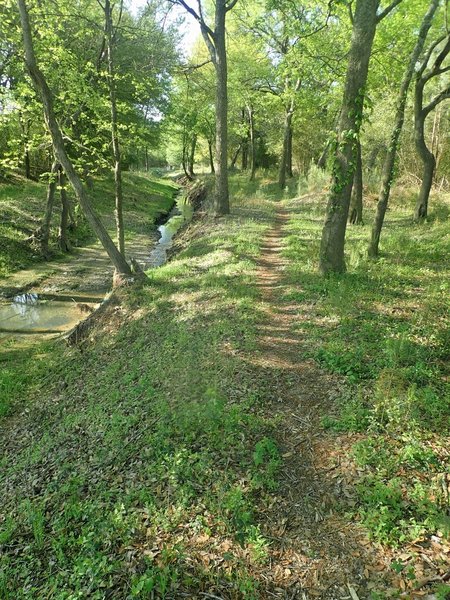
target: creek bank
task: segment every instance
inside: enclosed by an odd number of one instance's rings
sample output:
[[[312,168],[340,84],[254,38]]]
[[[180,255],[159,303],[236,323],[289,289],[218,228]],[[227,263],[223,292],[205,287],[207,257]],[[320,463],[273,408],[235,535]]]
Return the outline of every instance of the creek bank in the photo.
[[[113,269],[106,254],[99,244],[76,251],[76,259],[62,262],[58,261],[46,267],[44,274],[35,272],[18,274],[4,286],[0,286],[0,293],[5,299],[0,301],[0,335],[3,340],[10,335],[31,334],[49,334],[58,335],[71,329],[88,314],[96,310],[110,289]],[[167,249],[171,246],[173,237],[180,227],[191,219],[193,211],[183,195],[174,200],[170,212],[159,218],[159,225],[155,237],[159,233],[159,239],[154,239],[150,248],[148,236],[141,235],[128,244],[127,258],[136,260],[143,270],[159,266],[165,262]],[[19,284],[15,287],[14,280]]]

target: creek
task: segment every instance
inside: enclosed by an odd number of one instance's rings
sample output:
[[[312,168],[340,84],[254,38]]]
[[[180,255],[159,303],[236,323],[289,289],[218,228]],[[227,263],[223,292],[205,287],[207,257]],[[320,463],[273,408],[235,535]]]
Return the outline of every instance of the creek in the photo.
[[[58,335],[69,330],[91,313],[100,304],[107,289],[85,290],[81,292],[59,289],[55,292],[42,291],[30,289],[27,293],[19,293],[7,299],[0,300],[0,341],[13,337],[28,335]],[[140,248],[138,260],[144,270],[160,267],[167,261],[168,251],[172,247],[174,237],[181,227],[192,219],[194,209],[180,194],[174,207],[169,214],[167,220],[158,227],[159,238],[150,249]],[[80,279],[83,280],[82,265],[78,265],[80,272]]]

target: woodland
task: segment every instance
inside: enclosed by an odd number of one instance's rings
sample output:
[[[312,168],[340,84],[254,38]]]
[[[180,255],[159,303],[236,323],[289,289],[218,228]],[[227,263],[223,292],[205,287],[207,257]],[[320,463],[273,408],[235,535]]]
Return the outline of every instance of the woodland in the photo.
[[[362,600],[407,599],[445,600],[450,598],[450,337],[449,333],[450,283],[450,5],[443,0],[0,0],[0,599],[286,599]]]

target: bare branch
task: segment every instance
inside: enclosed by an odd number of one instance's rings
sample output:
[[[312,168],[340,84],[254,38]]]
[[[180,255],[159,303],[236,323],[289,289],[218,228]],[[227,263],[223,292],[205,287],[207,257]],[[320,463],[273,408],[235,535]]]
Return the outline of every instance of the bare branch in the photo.
[[[450,86],[448,86],[448,87],[440,92],[428,105],[424,107],[422,112],[424,113],[425,117],[435,108],[443,101],[450,98]]]
[[[437,56],[435,60],[432,68],[428,74],[424,78],[425,83],[434,77],[435,77],[448,69],[444,68],[442,71],[441,66],[443,62],[449,53],[450,51],[450,35],[449,35],[444,46]]]
[[[393,2],[377,16],[377,23],[378,23],[382,20],[397,6],[403,1],[401,0],[393,0]]]
[[[442,35],[432,43],[427,52],[422,62],[418,71],[418,75],[420,78],[423,74],[427,66],[432,54],[435,49],[446,37],[445,35]]]
[[[230,11],[236,4],[238,0],[233,0],[227,5],[226,6],[226,12]]]

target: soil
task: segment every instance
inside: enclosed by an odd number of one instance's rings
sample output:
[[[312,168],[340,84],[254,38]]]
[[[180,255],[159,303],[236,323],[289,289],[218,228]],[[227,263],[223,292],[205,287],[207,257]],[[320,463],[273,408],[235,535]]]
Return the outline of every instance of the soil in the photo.
[[[282,256],[284,233],[283,229],[288,220],[288,214],[280,209],[274,225],[264,240],[258,270],[258,282],[265,305],[266,317],[259,327],[259,352],[248,359],[262,371],[273,400],[269,410],[280,419],[278,441],[283,453],[282,483],[277,495],[277,502],[265,512],[262,525],[266,536],[272,540],[271,575],[275,584],[274,597],[289,598],[369,598],[370,590],[385,589],[388,584],[390,557],[369,541],[363,531],[343,517],[344,511],[352,506],[352,494],[346,488],[338,467],[333,461],[338,438],[324,431],[320,424],[322,417],[330,412],[330,406],[343,384],[339,379],[320,370],[313,360],[305,358],[307,351],[301,338],[295,331],[295,326],[306,308],[283,299],[285,284],[283,272],[285,262]]]

